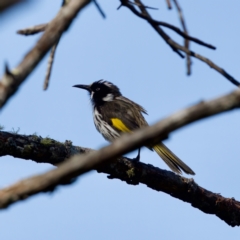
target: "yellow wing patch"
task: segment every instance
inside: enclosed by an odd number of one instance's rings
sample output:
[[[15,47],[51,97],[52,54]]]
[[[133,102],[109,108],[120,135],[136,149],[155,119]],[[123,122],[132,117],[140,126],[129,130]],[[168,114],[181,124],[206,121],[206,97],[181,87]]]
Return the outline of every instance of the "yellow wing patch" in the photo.
[[[116,118],[111,118],[112,123],[115,128],[123,132],[131,132],[131,131],[120,119]]]

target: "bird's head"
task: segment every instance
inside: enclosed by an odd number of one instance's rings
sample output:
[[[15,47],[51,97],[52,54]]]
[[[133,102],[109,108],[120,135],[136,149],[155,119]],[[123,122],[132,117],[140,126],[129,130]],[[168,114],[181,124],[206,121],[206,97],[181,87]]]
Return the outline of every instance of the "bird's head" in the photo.
[[[72,86],[75,87],[87,90],[89,93],[93,104],[102,104],[102,103],[114,100],[116,97],[121,96],[121,93],[118,87],[112,83],[104,80],[100,80],[93,83],[89,85],[76,85]]]

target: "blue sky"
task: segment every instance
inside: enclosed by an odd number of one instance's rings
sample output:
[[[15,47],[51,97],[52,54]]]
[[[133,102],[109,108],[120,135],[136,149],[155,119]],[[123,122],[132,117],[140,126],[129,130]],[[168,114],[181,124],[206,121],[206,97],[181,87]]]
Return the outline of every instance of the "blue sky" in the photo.
[[[139,103],[148,110],[147,121],[151,124],[174,112],[203,100],[207,100],[231,92],[235,87],[219,74],[197,59],[193,59],[192,72],[190,77],[186,76],[185,62],[174,53],[147,23],[133,15],[128,9],[122,8],[117,11],[119,1],[104,1],[99,1],[107,16],[104,21],[93,5],[86,8],[76,19],[69,30],[62,38],[56,53],[49,89],[45,93],[42,88],[47,62],[45,58],[9,102],[1,113],[1,123],[7,132],[19,128],[21,134],[32,134],[36,132],[43,137],[48,136],[59,141],[72,140],[74,145],[97,149],[108,144],[94,128],[90,101],[86,92],[73,88],[74,84],[87,84],[103,78],[118,85],[124,95]],[[107,179],[105,174],[92,172],[82,177],[72,186],[58,188],[53,194],[40,194],[0,212],[0,239],[110,239],[194,239],[239,239],[240,235],[238,228],[232,228],[215,216],[206,214],[179,200],[173,198],[163,193],[154,191],[143,185],[131,186],[120,181]],[[235,110],[231,112],[200,121],[174,132],[165,143],[173,151],[196,172],[194,179],[200,186],[229,198],[240,200],[239,183],[240,154],[239,111]],[[238,29],[240,2],[231,0],[227,1],[211,1],[205,4],[201,1],[179,1],[183,10],[187,25],[190,34],[216,46],[217,50],[213,51],[192,43],[191,49],[209,58],[222,67],[240,81],[239,65],[240,59],[240,50],[239,46],[240,34]],[[61,1],[52,1],[42,0],[10,12],[1,17],[0,34],[1,49],[0,62],[0,76],[3,72],[6,60],[12,68],[17,65],[30,48],[34,45],[40,35],[25,37],[14,34],[19,29],[46,22],[52,19],[58,11]],[[5,187],[21,179],[52,169],[52,166],[8,157],[2,157],[0,171],[0,188]],[[180,26],[176,10],[168,11],[164,1],[144,1],[149,6],[158,7],[159,11],[151,11],[155,18]],[[168,169],[155,153],[144,148],[140,160],[164,169]],[[169,34],[181,43],[182,39],[168,30]]]

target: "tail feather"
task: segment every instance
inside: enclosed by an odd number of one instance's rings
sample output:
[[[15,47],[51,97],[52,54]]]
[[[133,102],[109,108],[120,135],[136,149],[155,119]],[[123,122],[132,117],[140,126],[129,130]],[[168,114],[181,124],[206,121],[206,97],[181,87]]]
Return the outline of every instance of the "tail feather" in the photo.
[[[164,161],[169,167],[171,170],[175,172],[181,174],[183,170],[185,173],[195,175],[194,171],[189,167],[181,160],[169,149],[162,143],[155,145],[153,148],[157,153]]]

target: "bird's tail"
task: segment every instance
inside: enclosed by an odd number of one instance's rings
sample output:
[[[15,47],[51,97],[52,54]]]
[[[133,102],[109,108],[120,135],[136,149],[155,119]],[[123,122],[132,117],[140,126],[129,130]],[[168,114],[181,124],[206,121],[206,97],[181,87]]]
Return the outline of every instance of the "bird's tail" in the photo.
[[[169,167],[171,170],[175,172],[180,174],[182,173],[181,171],[182,169],[185,173],[195,175],[194,171],[189,167],[181,160],[169,149],[162,143],[155,145],[153,148],[157,153],[164,161]]]

